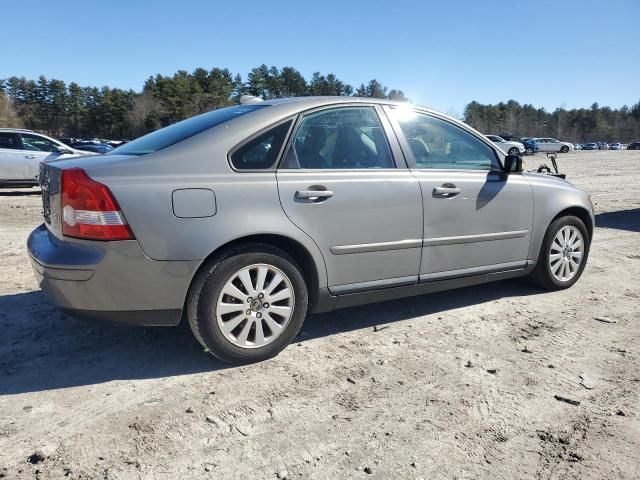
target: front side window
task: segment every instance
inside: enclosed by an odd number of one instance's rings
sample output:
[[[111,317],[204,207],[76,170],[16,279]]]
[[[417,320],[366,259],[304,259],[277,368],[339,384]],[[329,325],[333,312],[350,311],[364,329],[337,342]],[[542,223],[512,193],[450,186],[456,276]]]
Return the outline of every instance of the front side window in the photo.
[[[448,169],[471,170],[491,170],[499,167],[493,149],[470,133],[448,122],[426,114],[404,109],[390,109],[391,113],[398,121],[403,134],[413,154],[418,169]]]
[[[271,168],[276,161],[285,139],[291,125],[291,121],[287,121],[262,133],[239,148],[230,156],[231,163],[236,170],[262,170]]]
[[[375,109],[371,107],[342,107],[317,112],[304,117],[297,128],[282,168],[297,169],[342,169],[395,168],[389,144]]]
[[[20,142],[17,134],[9,132],[0,132],[0,149],[12,149],[17,150],[21,149]]]
[[[52,141],[38,135],[26,134],[21,134],[23,144],[25,150],[35,151],[50,152],[55,152],[58,145]]]

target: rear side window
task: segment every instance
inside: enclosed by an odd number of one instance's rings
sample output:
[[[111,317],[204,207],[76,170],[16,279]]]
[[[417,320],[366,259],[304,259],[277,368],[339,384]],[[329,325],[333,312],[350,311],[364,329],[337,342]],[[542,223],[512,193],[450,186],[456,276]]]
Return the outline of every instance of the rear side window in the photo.
[[[233,152],[230,158],[233,168],[237,170],[261,170],[270,169],[276,161],[281,150],[287,134],[290,128],[292,121],[287,121],[270,129],[251,140]]]
[[[19,139],[17,134],[9,132],[0,132],[0,149],[13,149],[17,150],[21,149]]]
[[[283,167],[289,169],[348,169],[395,168],[395,166],[388,142],[375,109],[371,107],[340,107],[313,113],[303,118],[296,130]]]
[[[240,106],[229,107],[216,110],[193,117],[155,131],[113,150],[110,154],[137,155],[143,155],[155,152],[168,147],[213,127],[262,108],[267,108],[269,105],[238,105]]]

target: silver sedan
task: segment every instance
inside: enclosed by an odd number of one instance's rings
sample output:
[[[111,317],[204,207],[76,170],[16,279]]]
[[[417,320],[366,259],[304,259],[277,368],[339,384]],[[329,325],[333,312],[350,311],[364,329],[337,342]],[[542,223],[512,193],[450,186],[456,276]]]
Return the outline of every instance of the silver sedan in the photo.
[[[520,157],[506,155],[482,134],[445,115],[421,107],[367,98],[287,98],[235,106],[206,113],[146,135],[105,155],[43,163],[41,170],[44,223],[29,236],[28,247],[37,279],[50,298],[65,311],[75,316],[139,325],[176,325],[185,316],[199,342],[221,360],[234,363],[254,362],[274,356],[295,338],[307,314],[526,275],[545,289],[564,289],[576,282],[585,268],[594,224],[593,212],[587,194],[560,178],[522,171]]]

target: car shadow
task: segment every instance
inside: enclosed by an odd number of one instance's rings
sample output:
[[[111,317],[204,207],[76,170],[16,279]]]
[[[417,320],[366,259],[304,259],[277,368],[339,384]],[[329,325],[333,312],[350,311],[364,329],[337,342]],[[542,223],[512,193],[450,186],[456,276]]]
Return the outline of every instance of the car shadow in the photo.
[[[176,327],[125,327],[91,323],[75,319],[63,314],[50,304],[40,291],[27,293],[0,296],[0,327],[3,333],[0,345],[0,396],[103,383],[115,380],[130,380],[158,378],[214,371],[231,367],[208,355],[193,337],[186,320]],[[501,298],[536,294],[541,292],[517,280],[506,280],[488,285],[484,285],[352,308],[312,316],[308,318],[296,341],[300,342],[408,319],[458,308],[485,303]]]
[[[306,322],[299,336],[299,340],[305,340],[337,334],[364,328],[371,328],[426,315],[436,314],[459,308],[486,303],[496,300],[516,296],[525,296],[545,293],[520,279],[511,279],[492,283],[434,293],[351,308],[313,316],[311,321]]]
[[[640,208],[633,209],[624,210],[600,213],[595,216],[597,227],[624,230],[635,232],[640,232]]]
[[[114,380],[126,380],[158,378],[197,373],[227,368],[226,364],[203,352],[202,348],[191,334],[186,321],[175,327],[149,328],[117,326],[80,321],[62,313],[47,300],[40,291],[27,293],[0,296],[0,328],[2,332],[0,343],[0,395],[14,394],[102,383]]]

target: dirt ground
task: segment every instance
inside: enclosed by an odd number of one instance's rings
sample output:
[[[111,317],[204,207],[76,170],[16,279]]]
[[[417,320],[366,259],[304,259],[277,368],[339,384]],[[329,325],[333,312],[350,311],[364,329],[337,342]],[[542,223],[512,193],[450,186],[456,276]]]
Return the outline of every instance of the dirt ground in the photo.
[[[41,220],[40,197],[35,189],[0,190],[0,478],[74,478],[92,479],[179,478],[316,479],[355,478],[628,479],[640,476],[640,152],[578,152],[559,156],[560,165],[572,182],[592,193],[597,212],[597,227],[588,265],[582,279],[570,290],[547,294],[515,280],[335,312],[309,318],[298,340],[272,361],[233,369],[203,353],[185,325],[174,328],[122,328],[89,324],[62,315],[37,291],[24,245],[28,234]],[[539,155],[526,160],[530,168],[544,159]],[[557,395],[580,403],[576,405],[556,399]]]

